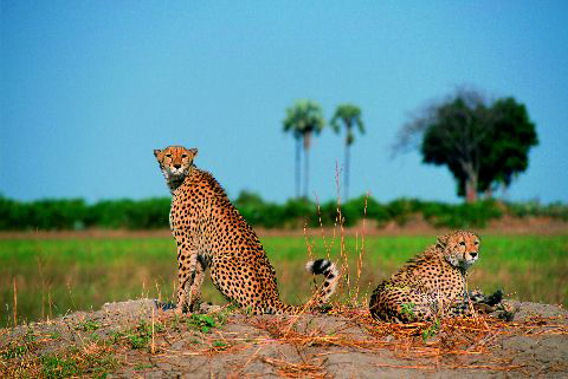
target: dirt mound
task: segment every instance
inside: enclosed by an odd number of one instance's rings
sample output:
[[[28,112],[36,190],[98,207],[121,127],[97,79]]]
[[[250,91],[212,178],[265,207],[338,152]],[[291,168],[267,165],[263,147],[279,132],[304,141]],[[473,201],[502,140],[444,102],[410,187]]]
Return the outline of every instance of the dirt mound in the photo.
[[[518,311],[513,322],[505,322],[490,316],[468,319],[448,319],[440,323],[390,324],[373,321],[364,308],[335,307],[329,314],[307,314],[292,316],[251,316],[229,308],[203,306],[203,313],[179,317],[153,300],[142,300],[105,304],[100,311],[74,313],[55,320],[0,330],[0,376],[98,376],[105,373],[115,376],[174,377],[263,376],[314,377],[391,377],[427,375],[436,377],[473,376],[541,375],[563,377],[568,376],[568,313],[557,306],[532,303],[517,303]]]

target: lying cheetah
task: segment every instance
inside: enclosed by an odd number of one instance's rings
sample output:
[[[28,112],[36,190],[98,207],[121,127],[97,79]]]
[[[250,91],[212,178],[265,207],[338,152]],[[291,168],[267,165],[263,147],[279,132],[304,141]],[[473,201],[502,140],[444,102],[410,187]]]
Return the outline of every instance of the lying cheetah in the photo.
[[[275,271],[269,261],[257,235],[229,200],[223,189],[211,174],[196,167],[192,162],[197,154],[197,149],[189,149],[179,146],[171,146],[161,150],[154,150],[154,154],[158,161],[172,194],[172,200],[170,214],[170,226],[177,245],[178,273],[179,283],[176,312],[191,311],[199,299],[205,270],[210,267],[211,277],[214,284],[226,298],[244,308],[249,308],[253,314],[270,313],[293,313],[300,308],[285,304],[279,298]],[[327,260],[320,259],[308,263],[306,267],[310,273],[325,276],[325,281],[315,297],[314,305],[321,305],[334,293],[338,279],[338,271],[335,264]]]
[[[371,314],[375,319],[394,322],[408,322],[430,320],[436,317],[451,316],[461,314],[469,314],[471,309],[466,283],[466,272],[470,266],[474,264],[479,257],[480,240],[476,234],[465,231],[455,231],[439,237],[436,244],[430,247],[424,252],[411,260],[389,279],[384,281],[376,288],[371,297],[369,306]],[[499,290],[489,298],[477,291],[474,300],[478,308],[487,311],[495,310],[494,306],[501,302],[502,294]]]

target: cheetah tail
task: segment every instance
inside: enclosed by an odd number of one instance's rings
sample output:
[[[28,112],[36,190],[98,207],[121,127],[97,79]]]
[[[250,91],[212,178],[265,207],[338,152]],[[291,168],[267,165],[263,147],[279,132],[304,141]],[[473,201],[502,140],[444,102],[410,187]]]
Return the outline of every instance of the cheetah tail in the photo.
[[[323,285],[318,298],[318,302],[325,303],[329,298],[334,293],[338,283],[339,275],[339,271],[334,263],[326,259],[318,259],[316,260],[307,262],[306,267],[305,265],[306,270],[314,275],[323,275],[325,278]]]

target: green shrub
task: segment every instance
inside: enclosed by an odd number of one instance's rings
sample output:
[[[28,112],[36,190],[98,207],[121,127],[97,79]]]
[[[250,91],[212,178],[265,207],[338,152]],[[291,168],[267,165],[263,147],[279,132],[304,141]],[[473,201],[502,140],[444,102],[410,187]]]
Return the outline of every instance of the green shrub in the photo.
[[[88,208],[84,200],[80,199],[58,200],[47,199],[30,202],[20,202],[5,198],[0,196],[0,229],[5,230],[31,230],[35,229],[48,230],[60,230],[81,229],[85,227],[84,223]]]
[[[253,226],[263,226],[267,228],[274,228],[284,226],[283,211],[283,207],[272,203],[264,202],[260,196],[254,193],[247,191],[242,191],[238,198],[234,201],[235,205],[243,217]]]
[[[423,207],[423,213],[424,217],[428,222],[437,227],[463,228],[474,227],[485,227],[490,220],[500,218],[502,213],[498,205],[495,201],[482,201],[472,204],[465,204],[453,205],[434,203]]]
[[[167,198],[156,198],[136,201],[124,199],[125,200],[107,200],[101,201],[91,206],[89,210],[89,214],[86,221],[86,225],[112,229],[147,229],[164,228],[168,227],[169,221],[169,211],[171,200]]]
[[[547,205],[543,205],[536,201],[527,201],[529,202],[517,203],[506,203],[508,213],[515,217],[527,217],[532,216],[549,217],[566,221],[568,221],[568,206],[558,202]]]
[[[302,198],[300,199],[289,199],[283,206],[283,211],[281,216],[284,221],[284,226],[288,228],[302,228],[305,224],[312,225],[317,225],[317,221],[318,217],[316,204],[311,202],[308,200]]]
[[[121,199],[117,200],[103,200],[93,204],[88,204],[82,199],[59,200],[49,199],[27,202],[18,201],[0,196],[0,230],[74,230],[86,228],[129,229],[143,229],[168,228],[169,211],[171,199],[167,197],[138,200]],[[371,197],[361,196],[350,200],[341,206],[341,213],[345,227],[356,225],[365,215],[365,201],[366,203],[366,219],[377,221],[380,226],[392,220],[402,226],[419,214],[429,223],[437,227],[461,228],[476,227],[485,227],[490,220],[499,218],[505,213],[515,217],[548,217],[568,221],[568,206],[560,203],[543,205],[536,201],[520,203],[500,203],[493,200],[480,201],[473,204],[453,204],[404,198],[394,200],[388,203],[380,203]],[[311,227],[318,227],[321,223],[325,226],[332,226],[338,224],[337,201],[333,200],[322,203],[318,209],[317,203],[304,199],[291,199],[282,204],[264,201],[259,195],[249,191],[242,191],[234,203],[242,215],[252,226],[261,226],[267,228],[300,228],[307,224]]]
[[[387,207],[382,205],[372,198],[365,195],[350,200],[342,206],[342,210],[345,220],[345,225],[350,226],[355,225],[360,220],[364,218],[377,220],[381,224],[391,219],[389,212]]]
[[[387,205],[386,209],[389,215],[389,219],[394,220],[397,224],[401,225],[405,225],[413,214],[419,211],[421,205],[419,201],[414,199],[410,199],[402,198],[403,199],[398,199],[391,202]]]

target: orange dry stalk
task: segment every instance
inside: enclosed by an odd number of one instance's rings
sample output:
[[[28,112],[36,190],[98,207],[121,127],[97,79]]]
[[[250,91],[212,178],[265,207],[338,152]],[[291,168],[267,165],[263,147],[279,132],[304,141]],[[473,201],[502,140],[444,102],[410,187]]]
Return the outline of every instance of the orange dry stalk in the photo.
[[[355,337],[349,333],[342,333],[336,330],[334,335],[328,335],[320,329],[314,329],[306,333],[299,332],[289,324],[297,320],[250,320],[251,325],[268,332],[273,339],[281,343],[286,343],[296,346],[335,346],[368,351],[376,351],[383,348],[391,349],[397,357],[407,359],[424,358],[440,360],[447,360],[454,356],[477,355],[486,354],[491,357],[490,350],[498,336],[517,335],[531,336],[546,334],[561,334],[568,335],[568,326],[560,323],[559,317],[534,317],[521,322],[505,322],[499,319],[485,315],[472,318],[453,318],[442,320],[438,326],[433,322],[420,322],[409,324],[386,323],[373,320],[365,309],[344,307],[335,309],[331,312],[359,326],[368,333],[364,336]],[[475,369],[508,370],[519,369],[521,366],[500,362],[493,365],[484,364],[474,365],[445,364],[439,367],[453,368],[468,367]],[[434,334],[424,336],[424,332],[435,330]],[[420,365],[407,368],[421,368]],[[432,367],[431,364],[423,367]]]
[[[294,363],[272,358],[267,357],[263,357],[262,361],[271,365],[277,368],[279,374],[284,377],[293,378],[302,378],[306,377],[315,378],[326,378],[327,372],[320,366],[314,365],[306,363]]]

